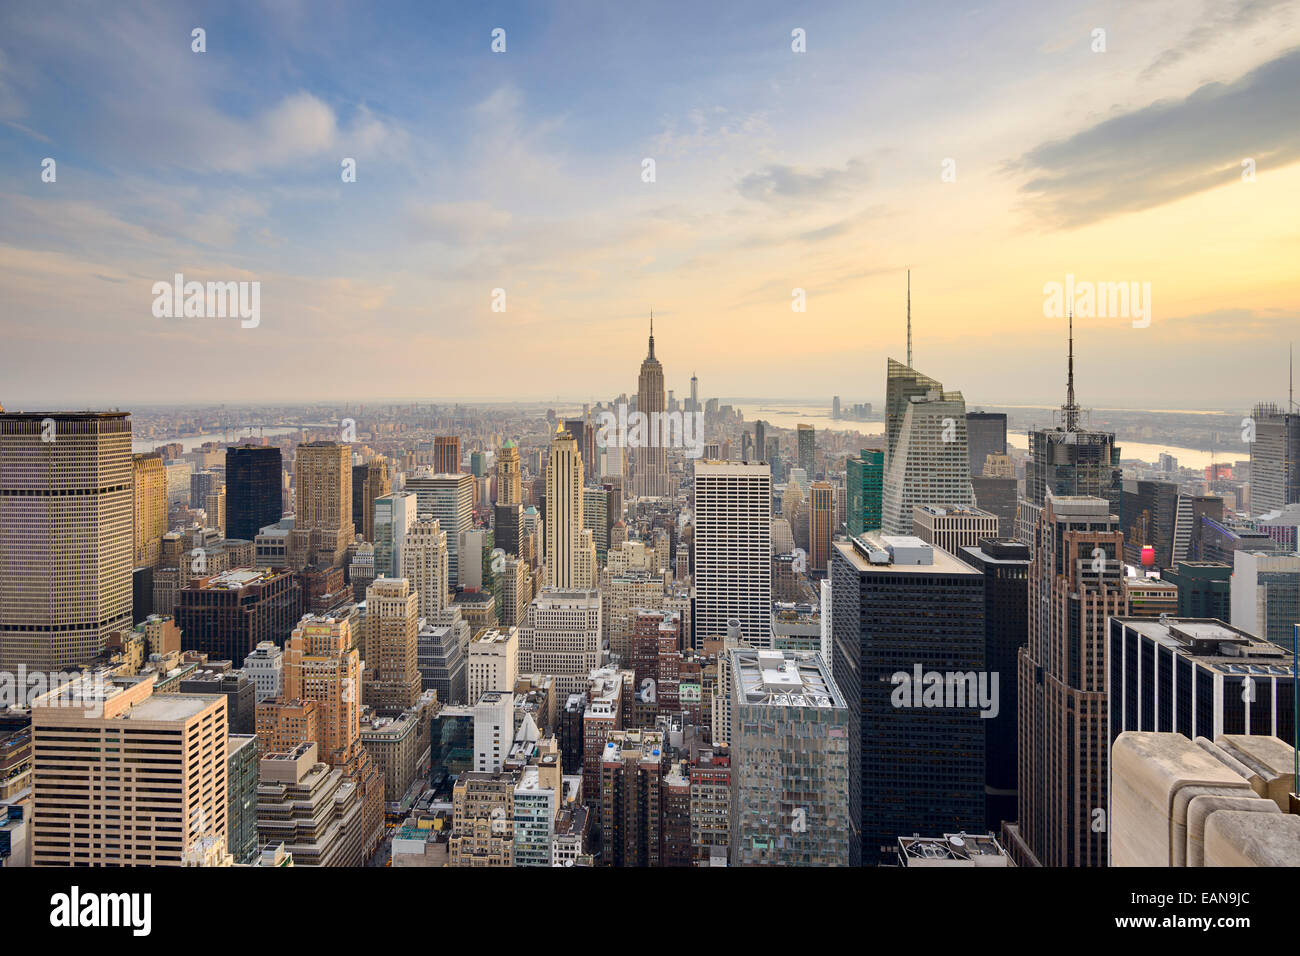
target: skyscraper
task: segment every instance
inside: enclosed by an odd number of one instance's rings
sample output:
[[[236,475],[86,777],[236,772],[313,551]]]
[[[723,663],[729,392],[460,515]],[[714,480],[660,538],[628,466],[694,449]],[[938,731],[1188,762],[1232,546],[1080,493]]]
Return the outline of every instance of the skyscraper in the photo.
[[[376,578],[398,576],[401,568],[401,553],[407,535],[417,520],[418,497],[412,492],[393,492],[376,499],[373,504],[372,519],[374,527],[374,571]]]
[[[803,469],[809,480],[812,480],[815,474],[815,431],[814,426],[806,424],[797,424],[797,454],[799,467]]]
[[[431,621],[450,605],[448,535],[441,529],[439,520],[428,514],[422,514],[407,533],[400,557],[399,575],[407,579],[418,596],[418,616]]]
[[[871,534],[832,544],[832,673],[850,711],[850,805],[853,866],[893,862],[899,835],[981,829],[985,812],[985,722],[999,702],[998,687],[985,665],[984,580],[981,574],[953,556],[913,537]]]
[[[1248,734],[1294,741],[1295,678],[1291,652],[1246,630],[1212,619],[1195,619],[1114,617],[1109,620],[1109,723],[1107,743],[1112,744],[1123,731],[1177,732],[1192,741],[1198,738],[1219,739],[1225,734]]]
[[[834,488],[829,482],[816,481],[810,486],[808,504],[809,544],[809,553],[808,564],[811,571],[824,573],[828,567],[831,541],[835,531],[835,511]]]
[[[108,633],[130,629],[132,622],[133,502],[130,418],[123,412],[0,413],[0,671],[14,671],[20,663],[34,670],[56,670],[91,662],[102,652]]]
[[[728,634],[728,621],[738,620],[742,637],[753,647],[768,648],[771,640],[771,472],[768,464],[697,460],[694,465],[695,487],[695,570],[696,608],[695,629],[698,641],[717,639]]]
[[[419,597],[405,578],[379,578],[367,589],[364,650],[364,702],[382,714],[394,716],[416,705],[422,693],[421,677],[417,662],[417,649]]]
[[[283,699],[258,705],[259,737],[262,732],[263,712],[280,707],[291,709],[302,702],[313,702],[317,716],[317,740],[321,759],[344,773],[362,793],[363,854],[369,855],[383,835],[383,776],[365,750],[360,738],[361,658],[353,644],[348,619],[307,615],[299,622],[285,648],[283,668]]]
[[[1300,622],[1300,554],[1239,550],[1233,554],[1234,563],[1231,578],[1231,621],[1232,625],[1289,650],[1293,649],[1296,625]]]
[[[449,587],[454,588],[459,580],[459,542],[461,533],[473,527],[473,493],[474,477],[469,474],[437,474],[421,473],[406,479],[405,489],[416,494],[420,516],[428,514],[438,519],[441,529],[447,536]]]
[[[35,700],[32,710],[33,768],[33,866],[167,866],[228,864],[227,823],[228,752],[227,701],[225,695],[154,694],[153,678],[122,686],[89,675]]]
[[[1007,415],[1003,413],[992,413],[977,411],[967,413],[967,427],[970,475],[974,477],[983,475],[986,458],[989,454],[1006,455],[1006,441]]]
[[[1211,618],[1226,622],[1231,622],[1231,590],[1233,567],[1227,564],[1179,560],[1173,569],[1162,571],[1161,580],[1175,585],[1178,589],[1178,616],[1189,618]]]
[[[956,556],[984,575],[985,669],[999,675],[999,708],[996,716],[984,720],[985,738],[985,825],[994,832],[999,832],[1004,821],[1014,821],[1017,811],[1017,663],[1020,649],[1025,645],[1028,626],[1028,579],[1030,567],[1030,554],[1027,545],[1013,540],[985,538],[973,546],[960,548]]]
[[[552,442],[546,480],[545,543],[547,586],[557,588],[592,587],[595,581],[580,577],[582,537],[584,511],[582,458],[575,439],[566,431],[558,431]]]
[[[1070,327],[1066,402],[1060,409],[1060,423],[1054,427],[1032,430],[1029,435],[1029,457],[1025,466],[1025,494],[1018,507],[1016,537],[1033,547],[1036,539],[1037,518],[1048,494],[1059,496],[1094,496],[1106,499],[1111,514],[1118,516],[1122,513],[1122,470],[1120,466],[1120,449],[1116,446],[1114,433],[1083,428],[1079,422],[1081,411],[1075,400],[1072,317]]]
[[[438,474],[450,474],[454,475],[460,473],[461,456],[459,436],[437,436],[434,440],[434,456],[433,471]]]
[[[601,836],[601,865],[622,867],[653,867],[661,865],[663,853],[662,808],[664,773],[667,761],[662,732],[646,730],[615,730],[605,744],[599,759]]]
[[[755,422],[754,429],[754,460],[761,461],[766,461],[771,465],[772,461],[767,452],[769,435],[768,434],[768,423],[760,419]]]
[[[850,733],[850,712],[821,654],[741,648],[730,650],[729,693],[732,725],[731,864],[739,866],[850,866],[851,823],[849,809],[850,748],[857,745]]]
[[[654,353],[653,319],[651,315],[648,355],[641,365],[638,382],[637,411],[647,416],[647,427],[649,438],[644,447],[635,448],[635,494],[641,497],[662,497],[671,493],[668,471],[666,449],[658,439],[655,415],[666,411],[663,367]]]
[[[299,569],[310,563],[323,562],[333,566],[339,566],[348,546],[352,543],[355,531],[352,521],[352,491],[351,446],[331,441],[300,443],[295,452],[295,524],[290,536],[290,564]]]
[[[132,465],[134,526],[134,545],[133,566],[138,567],[144,566],[156,567],[161,557],[162,536],[168,532],[168,511],[166,501],[166,482],[163,461],[157,452],[143,455],[133,455]]]
[[[888,534],[911,535],[914,506],[939,503],[958,506],[973,506],[975,502],[970,478],[967,445],[965,404],[961,391],[945,391],[940,383],[890,359],[888,363],[887,399],[890,409],[887,425],[890,435],[882,498],[882,530]],[[928,385],[924,392],[915,391],[922,382]],[[905,406],[901,399],[902,394],[908,398]]]
[[[278,523],[283,515],[282,469],[280,448],[246,444],[228,447],[226,451],[227,524],[226,529],[227,537],[251,541],[255,540],[261,528]]]
[[[1120,528],[1125,534],[1125,562],[1141,567],[1143,547],[1152,547],[1152,570],[1162,570],[1173,566],[1173,557],[1176,516],[1179,496],[1177,482],[1146,480],[1124,480],[1122,484]]]
[[[301,615],[303,601],[300,584],[288,569],[240,568],[195,579],[176,592],[175,620],[182,633],[182,649],[205,652],[214,660],[241,661],[264,641],[283,646]]]
[[[566,419],[563,424],[564,429],[574,439],[583,462],[583,472],[585,480],[590,480],[596,477],[594,473],[596,458],[595,430],[586,418]]]
[[[884,463],[885,453],[862,448],[859,457],[848,459],[846,463],[846,483],[848,499],[846,510],[846,524],[850,535],[858,536],[869,530],[879,530],[881,526]]]
[[[1258,403],[1251,412],[1255,430],[1254,441],[1251,445],[1250,510],[1255,515],[1280,510],[1288,504],[1300,501],[1300,411],[1281,408],[1271,403]]]
[[[493,522],[494,544],[508,555],[518,556],[520,552],[520,534],[523,522],[523,508],[519,503],[512,504],[497,504],[493,510]]]
[[[374,543],[374,503],[376,499],[388,494],[392,491],[392,481],[389,460],[383,457],[378,457],[360,465],[354,465],[352,470],[353,498],[352,512],[355,532],[362,535],[366,541]]]
[[[913,397],[923,398],[932,392],[942,392],[942,384],[908,366],[890,358],[887,363],[887,381],[885,423],[886,427],[886,469],[893,458],[905,415]]]
[[[537,673],[554,677],[557,700],[566,700],[569,694],[586,691],[590,672],[600,666],[602,642],[601,594],[595,590],[568,590],[547,588],[539,592],[530,605],[524,626],[520,629],[519,668],[522,673]]]
[[[1106,500],[1097,497],[1048,495],[1036,527],[1029,581],[1028,645],[1020,650],[1018,666],[1018,802],[1018,824],[1009,830],[1010,849],[1019,860],[1046,866],[1101,866],[1107,861],[1107,755],[1106,618],[1129,613],[1123,589],[1122,534]]]
[[[496,505],[522,505],[522,487],[520,455],[517,443],[512,439],[506,439],[498,454],[496,462],[498,480]]]

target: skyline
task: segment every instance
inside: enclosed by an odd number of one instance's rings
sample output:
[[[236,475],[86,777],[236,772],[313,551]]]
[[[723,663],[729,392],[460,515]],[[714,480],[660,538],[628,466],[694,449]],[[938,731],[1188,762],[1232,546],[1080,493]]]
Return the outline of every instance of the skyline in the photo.
[[[1127,318],[1075,318],[1078,391],[1084,407],[1244,408],[1286,395],[1286,345],[1298,324],[1294,210],[1300,197],[1300,135],[1285,113],[1300,92],[1296,13],[1281,2],[1212,3],[1193,27],[1177,5],[996,4],[984,10],[828,7],[794,13],[768,2],[738,13],[681,6],[615,13],[589,3],[542,10],[510,4],[459,12],[394,2],[369,11],[278,4],[86,10],[62,6],[0,13],[0,250],[6,407],[246,401],[392,400],[602,400],[634,388],[626,370],[642,351],[646,317],[654,309],[667,387],[685,396],[694,371],[709,395],[871,399],[887,358],[905,352],[905,271],[911,268],[915,365],[981,404],[1060,404],[1066,323],[1045,316],[1045,284],[1067,281],[1150,283],[1153,319],[1142,329]],[[262,322],[154,318],[149,287],[179,273],[201,281],[260,281]],[[356,183],[340,181],[340,160],[356,158]],[[325,388],[313,369],[334,363],[341,373]],[[491,53],[492,29],[507,30],[506,52]],[[206,52],[191,51],[192,27],[206,29]],[[57,181],[41,182],[43,158],[57,160]],[[791,312],[792,289],[806,290],[807,312]],[[791,51],[793,28],[806,30],[806,53]],[[1241,157],[1255,159],[1256,180],[1242,181]],[[507,290],[506,312],[490,311],[497,288]],[[642,182],[643,158],[655,159],[655,182]],[[1106,52],[1093,52],[1095,28],[1106,29]],[[944,160],[955,159],[955,182],[941,181]],[[382,370],[383,391],[358,370]]]

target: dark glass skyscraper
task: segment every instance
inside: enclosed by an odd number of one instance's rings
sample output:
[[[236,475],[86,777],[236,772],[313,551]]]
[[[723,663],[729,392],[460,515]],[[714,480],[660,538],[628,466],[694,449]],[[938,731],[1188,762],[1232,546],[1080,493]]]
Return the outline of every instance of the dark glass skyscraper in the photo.
[[[278,448],[254,445],[240,445],[227,448],[226,457],[227,520],[226,531],[228,538],[253,541],[262,527],[278,522],[283,514],[281,453]]]
[[[981,688],[991,692],[990,708],[998,705],[998,690],[985,669],[984,576],[949,553],[913,538],[872,535],[832,543],[832,675],[850,710],[849,786],[852,866],[896,863],[899,835],[982,830],[985,818],[985,723],[978,700]],[[962,686],[961,707],[954,691]]]
[[[1289,742],[1294,738],[1295,694],[1292,655],[1287,649],[1218,620],[1201,618],[1155,620],[1129,617],[1111,617],[1108,622],[1109,744],[1124,731],[1178,732],[1190,739],[1204,737],[1213,740],[1225,734],[1275,736]]]
[[[958,556],[984,575],[985,609],[985,667],[990,672],[999,674],[1000,705],[997,716],[985,720],[985,824],[992,832],[999,832],[1003,822],[1016,819],[1017,812],[1017,659],[1020,648],[1026,644],[1028,629],[1028,583],[1031,553],[1025,544],[1011,540],[981,539],[978,546],[961,548]]]
[[[1071,319],[1066,403],[1060,409],[1060,421],[1055,427],[1035,429],[1029,433],[1029,457],[1025,466],[1024,498],[1020,502],[1015,536],[1032,548],[1038,519],[1048,494],[1058,497],[1100,497],[1108,502],[1110,513],[1118,517],[1121,513],[1122,483],[1120,452],[1114,433],[1088,429],[1080,425],[1081,410],[1075,401],[1072,325]]]
[[[966,413],[970,476],[979,476],[983,474],[986,458],[990,454],[1006,454],[1007,415],[1003,413],[990,413],[978,411]]]
[[[1178,505],[1178,485],[1174,482],[1151,480],[1130,480],[1123,481],[1120,517],[1120,527],[1125,535],[1125,562],[1136,566],[1140,566],[1143,547],[1151,547],[1154,551],[1153,569],[1166,569],[1173,566],[1175,521]]]

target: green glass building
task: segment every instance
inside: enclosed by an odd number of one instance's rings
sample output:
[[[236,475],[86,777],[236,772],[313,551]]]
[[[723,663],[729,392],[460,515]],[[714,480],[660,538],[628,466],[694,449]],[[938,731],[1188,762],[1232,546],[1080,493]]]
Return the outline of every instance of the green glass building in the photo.
[[[862,449],[859,457],[847,459],[846,478],[848,497],[847,522],[850,535],[859,536],[870,530],[880,529],[882,525],[881,517],[884,464],[884,452]]]

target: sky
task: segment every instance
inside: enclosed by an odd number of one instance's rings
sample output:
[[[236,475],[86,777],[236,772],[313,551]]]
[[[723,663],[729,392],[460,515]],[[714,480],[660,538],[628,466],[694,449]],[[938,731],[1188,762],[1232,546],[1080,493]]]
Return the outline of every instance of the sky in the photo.
[[[1286,0],[1068,3],[689,3],[527,2],[500,4],[269,2],[86,4],[47,0],[0,7],[0,402],[10,409],[163,403],[413,399],[604,400],[635,389],[651,309],[667,387],[684,396],[696,372],[702,395],[880,399],[887,356],[906,357],[907,270],[911,270],[914,365],[977,404],[1062,401],[1067,323],[1045,307],[1049,283],[1150,283],[1150,321],[1122,315],[1075,318],[1077,392],[1083,406],[1234,409],[1287,396],[1287,345],[1300,329],[1300,8]],[[154,315],[154,285],[180,273],[188,281],[259,282],[260,320]],[[355,160],[356,182],[343,182],[343,160]]]

